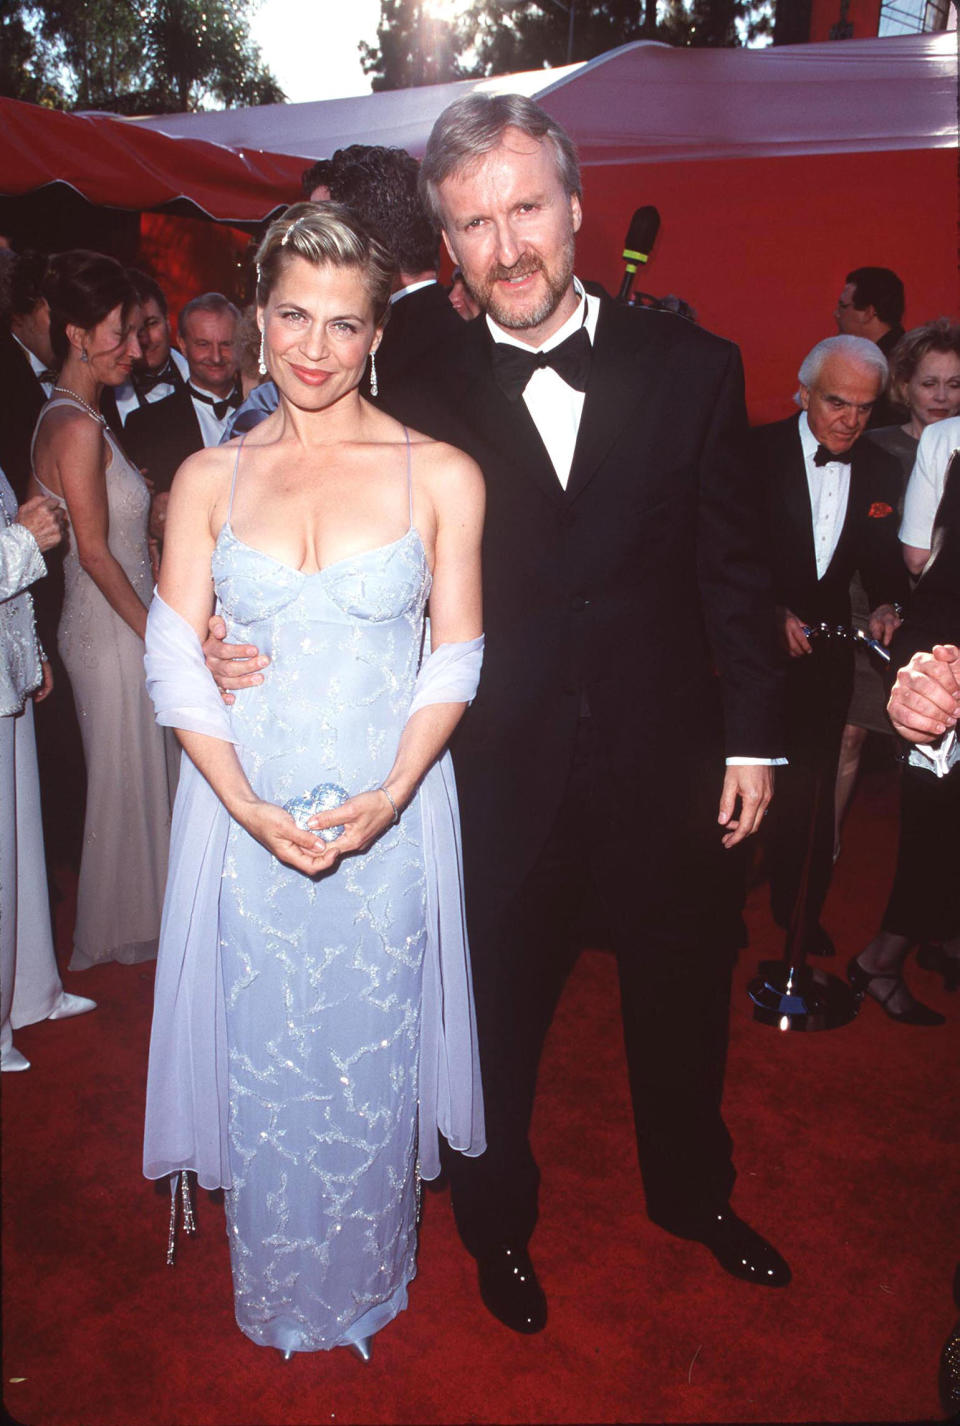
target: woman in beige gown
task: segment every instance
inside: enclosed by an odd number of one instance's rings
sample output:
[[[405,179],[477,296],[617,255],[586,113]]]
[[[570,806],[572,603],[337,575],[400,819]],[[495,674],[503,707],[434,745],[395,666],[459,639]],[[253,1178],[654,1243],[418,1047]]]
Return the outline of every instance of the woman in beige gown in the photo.
[[[68,520],[64,603],[57,642],[72,685],[82,735],[87,775],[87,800],[71,969],[80,970],[102,961],[140,962],[156,955],[166,870],[171,808],[176,778],[176,751],[156,722],[144,685],[143,640],[152,582],[147,536],[150,496],[141,474],[129,462],[98,411],[101,388],[124,382],[138,353],[136,294],[123,268],[110,257],[78,250],[55,257],[46,283],[53,346],[61,367],[53,395],[38,420],[32,451],[36,490],[62,503]]]

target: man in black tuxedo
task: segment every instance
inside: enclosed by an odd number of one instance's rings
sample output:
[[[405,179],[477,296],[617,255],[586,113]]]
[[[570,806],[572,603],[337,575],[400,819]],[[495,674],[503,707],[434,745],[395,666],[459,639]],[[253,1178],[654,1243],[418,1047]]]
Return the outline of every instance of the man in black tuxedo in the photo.
[[[6,310],[0,316],[0,392],[3,404],[0,422],[0,463],[20,503],[25,502],[31,469],[30,448],[36,421],[56,381],[55,360],[49,336],[50,316],[48,304],[42,293],[42,283],[47,264],[46,255],[26,252],[12,256]]]
[[[130,457],[147,472],[157,496],[167,494],[177,467],[194,451],[219,443],[242,399],[237,376],[237,360],[234,349],[239,311],[220,293],[205,293],[186,304],[178,320],[178,345],[188,364],[189,379],[161,401],[143,405],[129,413],[124,426],[124,443]]]
[[[585,293],[573,272],[575,234],[581,222],[579,169],[570,138],[525,97],[473,95],[449,107],[437,122],[422,165],[422,190],[485,318],[464,324],[383,397],[392,411],[413,426],[468,450],[484,469],[488,496],[484,542],[485,664],[478,694],[453,745],[462,819],[466,889],[488,1141],[486,1154],[449,1167],[458,1229],[477,1262],[482,1299],[498,1319],[521,1333],[541,1330],[548,1307],[526,1248],[536,1223],[539,1176],[528,1137],[540,1054],[564,981],[580,949],[577,926],[599,901],[617,955],[628,1065],[648,1212],[670,1232],[704,1243],[727,1271],[754,1283],[785,1285],[791,1272],[779,1254],[731,1211],[732,1144],[721,1115],[731,967],[738,936],[737,845],[760,825],[781,746],[773,600],[760,540],[759,503],[742,456],[745,427],[740,360],[734,347],[671,314],[629,309]],[[208,645],[209,664],[225,688],[260,677],[251,661],[226,678],[221,646]]]
[[[135,269],[127,269],[137,291],[141,310],[138,338],[142,354],[140,360],[135,363],[129,379],[118,387],[105,387],[101,394],[101,410],[111,428],[118,437],[122,437],[125,421],[132,411],[164,399],[185,383],[189,371],[188,364],[181,353],[173,349],[166,297],[159,285],[152,277]]]
[[[897,460],[861,436],[887,380],[886,360],[872,341],[843,334],[816,344],[799,369],[798,415],[751,432],[751,459],[762,489],[768,557],[773,573],[787,682],[787,767],[779,774],[777,799],[768,829],[772,911],[778,926],[792,925],[809,846],[808,884],[802,933],[807,953],[833,954],[833,946],[819,919],[831,878],[834,830],[833,794],[842,732],[853,681],[853,645],[839,637],[809,637],[809,630],[825,623],[833,629],[850,626],[850,580],[858,570],[871,603],[870,635],[887,645],[898,623],[898,603],[906,594],[906,576],[896,534],[900,478]]]
[[[57,648],[57,632],[64,596],[63,543],[46,552],[47,575],[32,590],[40,639],[50,661],[54,693],[36,705],[35,716],[45,850],[51,887],[58,862],[79,865],[83,823],[85,779],[81,739],[69,681]],[[57,380],[56,363],[50,339],[50,311],[42,286],[49,259],[41,253],[27,252],[13,255],[7,309],[0,314],[0,462],[21,504],[27,499],[32,465],[30,448],[37,419]]]
[[[397,263],[398,273],[390,307],[390,316],[376,354],[377,379],[384,393],[435,344],[458,331],[460,321],[437,277],[439,253],[439,232],[425,210],[418,193],[419,163],[403,149],[378,146],[354,145],[338,151],[330,162],[328,186],[330,200],[347,205],[365,226],[377,232]]]
[[[484,546],[486,661],[477,698],[453,746],[463,821],[466,888],[488,1132],[487,1154],[450,1167],[457,1224],[478,1265],[482,1297],[492,1312],[517,1331],[535,1331],[546,1322],[546,1304],[526,1249],[537,1219],[538,1172],[528,1134],[541,1049],[563,984],[580,948],[575,931],[584,911],[599,903],[618,960],[625,1041],[648,1212],[670,1232],[706,1243],[727,1270],[754,1282],[782,1285],[790,1274],[780,1255],[731,1212],[732,1147],[720,1113],[732,955],[739,931],[733,848],[758,826],[772,789],[771,763],[782,754],[771,591],[759,537],[759,505],[741,455],[744,421],[740,361],[735,348],[673,315],[625,308],[585,293],[573,271],[575,235],[581,221],[579,172],[570,139],[539,107],[518,96],[471,96],[452,105],[437,121],[422,164],[421,187],[476,301],[487,315],[429,354],[386,404],[413,425],[469,451],[484,469],[488,499]]]

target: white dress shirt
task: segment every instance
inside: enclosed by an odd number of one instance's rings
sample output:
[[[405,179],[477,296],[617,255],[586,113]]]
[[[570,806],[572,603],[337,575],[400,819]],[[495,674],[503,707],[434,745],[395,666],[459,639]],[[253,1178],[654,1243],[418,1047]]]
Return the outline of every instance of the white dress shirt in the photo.
[[[430,285],[437,285],[437,278],[428,278],[410,284],[395,291],[389,298],[389,304],[392,305],[404,297]]]
[[[813,520],[812,521],[818,580],[823,578],[835,553],[846,516],[850,482],[850,464],[839,461],[830,461],[819,467],[813,462],[819,443],[811,430],[804,410],[799,417],[799,429]]]
[[[216,446],[220,443],[235,414],[235,408],[229,406],[221,418],[217,417],[211,404],[206,401],[194,399],[191,394],[192,403],[198,419],[204,447]],[[209,396],[212,401],[220,402],[225,398],[207,390],[196,383],[188,383],[191,389]]]
[[[586,393],[573,389],[553,368],[545,367],[534,372],[523,393],[523,398],[553,465],[561,486],[566,490]],[[527,352],[547,352],[557,347],[583,325],[592,344],[594,339],[599,311],[599,300],[587,298],[581,283],[575,277],[574,285],[580,301],[568,321],[539,347],[533,347],[499,326],[488,315],[486,319],[494,341],[516,346]]]

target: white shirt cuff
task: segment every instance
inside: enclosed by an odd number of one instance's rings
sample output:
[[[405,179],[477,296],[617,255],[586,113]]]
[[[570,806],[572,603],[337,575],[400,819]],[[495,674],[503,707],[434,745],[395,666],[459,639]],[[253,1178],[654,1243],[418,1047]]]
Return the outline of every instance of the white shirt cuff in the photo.
[[[788,759],[784,757],[776,758],[762,758],[742,756],[726,757],[726,766],[783,766],[788,764]]]

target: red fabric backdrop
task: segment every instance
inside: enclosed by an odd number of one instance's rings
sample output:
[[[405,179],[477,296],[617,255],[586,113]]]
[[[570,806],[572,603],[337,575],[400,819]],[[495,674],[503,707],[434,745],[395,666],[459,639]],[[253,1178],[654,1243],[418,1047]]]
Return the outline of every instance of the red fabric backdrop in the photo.
[[[800,360],[816,341],[837,331],[831,316],[846,272],[860,265],[892,266],[904,280],[907,297],[906,326],[958,312],[957,233],[958,207],[956,153],[943,149],[596,168],[585,172],[585,220],[579,243],[579,270],[616,292],[623,269],[619,257],[630,215],[640,204],[655,203],[663,221],[650,263],[638,273],[637,286],[658,296],[673,292],[691,302],[704,326],[739,343],[745,362],[750,413],[755,424],[790,414]]]

